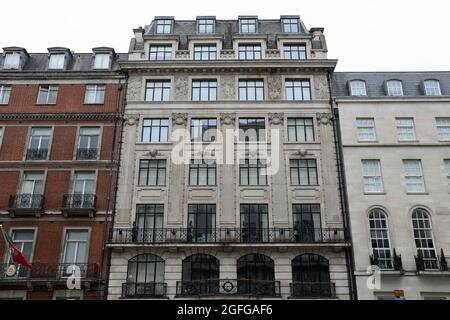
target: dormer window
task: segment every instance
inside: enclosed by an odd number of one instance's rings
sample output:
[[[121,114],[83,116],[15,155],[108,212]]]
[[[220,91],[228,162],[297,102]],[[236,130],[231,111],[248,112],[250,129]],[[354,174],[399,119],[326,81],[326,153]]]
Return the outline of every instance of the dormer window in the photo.
[[[110,54],[106,53],[97,53],[95,54],[94,69],[108,69],[110,68],[111,56]]]
[[[424,81],[424,87],[425,95],[430,96],[439,96],[441,95],[441,91],[440,84],[438,80],[428,80]]]
[[[367,94],[366,85],[364,81],[360,80],[354,80],[350,82],[350,95],[353,96],[367,96]]]
[[[156,33],[161,34],[168,34],[172,33],[172,24],[173,20],[169,19],[159,19],[157,20],[156,21]]]
[[[388,96],[403,96],[403,93],[402,82],[398,80],[388,80],[386,84],[387,88],[387,92]]]
[[[283,18],[282,20],[281,18],[282,24],[282,31],[285,33],[298,33],[299,31],[299,19],[297,18]]]
[[[50,56],[48,69],[60,70],[65,68],[65,54],[51,54]]]
[[[203,18],[197,20],[197,29],[198,33],[204,34],[204,33],[208,34],[209,33],[214,33],[215,31],[215,20],[213,19],[203,19]]]
[[[256,33],[257,31],[257,18],[241,18],[240,17],[239,22],[240,33]]]
[[[18,53],[12,52],[14,53],[7,53],[5,57],[3,69],[19,69],[20,65],[20,59],[21,55]]]

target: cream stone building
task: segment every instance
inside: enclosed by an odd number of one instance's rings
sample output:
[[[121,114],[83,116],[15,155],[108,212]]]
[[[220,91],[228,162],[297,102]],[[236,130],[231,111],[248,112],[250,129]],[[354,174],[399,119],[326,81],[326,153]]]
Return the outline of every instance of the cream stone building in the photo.
[[[235,20],[218,20],[209,16],[190,21],[179,21],[171,17],[156,17],[148,27],[135,29],[129,51],[129,60],[120,65],[128,75],[128,84],[116,213],[108,247],[112,252],[108,292],[108,299],[214,298],[353,299],[350,243],[343,207],[344,202],[330,92],[330,80],[337,61],[329,59],[322,28],[307,29],[298,16],[283,16],[279,19],[261,20],[254,16],[243,16]],[[213,148],[212,160],[191,146]],[[194,155],[193,159],[179,163],[179,147],[184,147],[183,157]]]
[[[355,274],[359,299],[391,299],[395,290],[403,290],[406,299],[450,299],[450,273],[448,269],[450,248],[450,72],[408,72],[404,73],[335,73],[333,82],[336,108],[339,114],[344,160],[355,264]],[[367,269],[372,265],[377,266],[382,274],[375,268]]]

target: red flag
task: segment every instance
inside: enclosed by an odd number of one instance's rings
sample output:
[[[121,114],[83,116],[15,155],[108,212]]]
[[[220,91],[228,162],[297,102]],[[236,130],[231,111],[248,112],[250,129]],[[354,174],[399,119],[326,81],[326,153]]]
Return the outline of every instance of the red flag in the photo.
[[[18,264],[24,265],[26,267],[31,270],[32,268],[31,264],[27,260],[24,255],[15,244],[13,241],[11,236],[0,226],[3,232],[4,237],[8,244],[10,248],[11,252],[11,257],[14,262]]]

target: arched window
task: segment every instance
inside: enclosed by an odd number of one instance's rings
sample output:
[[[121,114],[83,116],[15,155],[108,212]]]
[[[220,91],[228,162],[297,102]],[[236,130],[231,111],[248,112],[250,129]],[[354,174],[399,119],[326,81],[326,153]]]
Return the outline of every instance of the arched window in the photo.
[[[366,84],[365,81],[361,80],[351,80],[349,86],[350,84],[350,95],[353,96],[367,96]]]
[[[192,295],[213,294],[218,292],[219,288],[219,260],[211,255],[203,254],[194,254],[183,260],[182,269],[182,282],[177,289],[179,295]]]
[[[292,274],[293,278],[292,291],[292,296],[297,297],[311,298],[320,297],[330,297],[334,296],[334,289],[330,281],[329,261],[325,258],[319,255],[313,254],[303,254],[292,260]]]
[[[415,243],[418,253],[416,260],[417,265],[419,269],[438,269],[438,264],[436,252],[434,244],[432,226],[430,216],[426,209],[418,208],[414,210],[412,217],[413,228]]]
[[[369,221],[370,235],[371,245],[373,252],[373,263],[377,264],[381,269],[393,269],[393,265],[391,249],[389,235],[388,222],[386,213],[381,209],[376,208],[372,210],[369,214]]]
[[[128,297],[163,296],[165,295],[164,271],[165,263],[161,257],[150,254],[142,254],[133,258],[128,261],[128,268],[127,281],[124,287],[124,296]]]
[[[243,294],[248,294],[266,296],[274,296],[276,292],[275,291],[274,261],[270,258],[262,254],[250,254],[240,258],[237,263],[238,293]]]

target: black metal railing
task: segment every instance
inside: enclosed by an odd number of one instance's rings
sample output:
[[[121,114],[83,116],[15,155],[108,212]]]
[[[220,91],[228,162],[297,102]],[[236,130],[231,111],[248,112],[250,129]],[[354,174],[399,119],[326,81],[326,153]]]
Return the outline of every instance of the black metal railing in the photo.
[[[18,194],[16,195],[11,195],[9,201],[8,208],[11,209],[42,209],[43,207],[44,201],[44,197],[43,195],[35,194]]]
[[[393,249],[392,253],[390,253],[388,257],[380,257],[378,253],[375,249],[373,255],[370,256],[370,259],[371,265],[376,266],[383,270],[389,270],[402,271],[403,269],[401,255],[397,255],[396,250],[397,249]]]
[[[122,298],[139,298],[160,297],[165,297],[167,290],[167,283],[147,282],[149,283],[122,283]]]
[[[291,296],[298,298],[336,298],[336,293],[335,284],[330,282],[294,282],[290,284],[291,292]]]
[[[209,280],[187,281],[178,281],[177,283],[176,290],[177,296],[214,296],[235,295],[239,295],[263,297],[277,297],[281,296],[280,282],[272,280],[230,279],[211,279]]]
[[[48,149],[28,149],[26,155],[26,160],[46,160],[47,158],[48,153]]]
[[[422,250],[418,250],[418,254],[419,255],[415,256],[415,260],[417,271],[448,271],[448,263],[445,257],[445,255],[443,249],[441,249],[441,254],[434,257],[424,257],[423,252]]]
[[[98,149],[96,148],[78,148],[77,150],[76,159],[79,160],[96,160],[97,158],[98,153]]]
[[[212,228],[208,229],[200,228],[155,228],[151,229],[131,228],[118,228],[111,230],[110,242],[119,244],[134,243],[340,243],[346,241],[344,229],[309,229],[304,234],[296,232],[291,228],[266,228],[262,229],[240,228]]]
[[[54,264],[41,263],[37,262],[35,263],[31,263],[32,267],[32,271],[22,265],[12,264],[4,264],[0,265],[0,280],[29,279],[42,279],[55,280],[68,278],[72,276],[75,277],[79,277],[83,279],[97,279],[99,276],[99,264],[72,263]]]
[[[95,194],[68,194],[63,196],[63,200],[62,207],[64,209],[95,209],[96,207],[96,202],[97,198]]]

